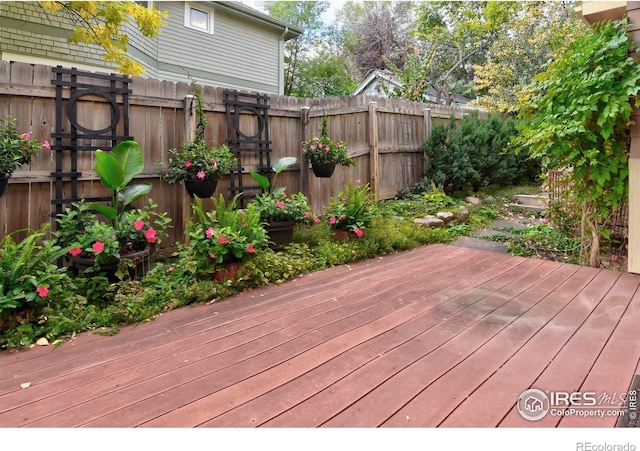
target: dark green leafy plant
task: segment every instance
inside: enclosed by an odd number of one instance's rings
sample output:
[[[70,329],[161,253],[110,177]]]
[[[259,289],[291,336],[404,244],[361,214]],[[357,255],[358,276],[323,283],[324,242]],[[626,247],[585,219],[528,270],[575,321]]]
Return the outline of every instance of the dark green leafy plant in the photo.
[[[352,158],[348,157],[347,145],[344,141],[340,140],[336,142],[328,136],[327,116],[326,113],[323,117],[319,136],[315,136],[307,140],[302,143],[302,150],[305,161],[318,164],[332,163],[347,166],[354,166],[355,162]]]
[[[60,268],[55,264],[56,260],[64,255],[67,250],[57,246],[54,240],[46,240],[48,225],[39,230],[31,232],[26,238],[18,242],[14,241],[12,235],[6,235],[0,242],[0,315],[6,310],[18,309],[28,306],[32,307],[46,300],[50,291],[60,284],[68,277],[65,268]]]
[[[371,226],[375,211],[375,206],[369,185],[367,184],[355,186],[352,180],[350,180],[344,190],[338,193],[338,195],[330,200],[328,205],[324,207],[324,214],[332,229],[337,230],[341,230],[355,233],[359,238],[363,235],[365,229]]]
[[[31,139],[28,133],[19,134],[16,128],[17,124],[17,119],[13,117],[0,118],[0,177],[11,177],[14,171],[23,165],[29,164],[32,158],[37,155],[38,151],[43,147],[50,149],[50,144],[46,141],[42,143]]]
[[[629,55],[628,21],[624,20],[599,22],[576,36],[575,40],[562,49],[546,71],[536,77],[526,96],[527,100],[520,105],[520,114],[523,120],[520,130],[521,136],[513,142],[541,161],[547,170],[569,170],[570,190],[581,211],[580,231],[581,241],[581,261],[591,266],[598,266],[600,262],[600,238],[608,236],[608,231],[602,228],[611,214],[628,198],[628,133],[632,108],[631,99],[635,99],[640,89],[640,67]]]

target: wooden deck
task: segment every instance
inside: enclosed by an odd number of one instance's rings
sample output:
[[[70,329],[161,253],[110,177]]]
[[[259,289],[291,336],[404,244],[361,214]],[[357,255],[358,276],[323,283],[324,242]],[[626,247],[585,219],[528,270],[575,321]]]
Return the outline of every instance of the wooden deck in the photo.
[[[547,416],[537,422],[524,420],[515,407],[519,394],[532,387],[545,391],[588,391],[611,395],[625,393],[639,370],[640,276],[442,245],[435,245],[307,275],[281,285],[265,287],[214,303],[183,308],[111,337],[83,334],[57,348],[38,347],[24,351],[0,353],[0,427],[392,427],[614,427],[618,417]]]

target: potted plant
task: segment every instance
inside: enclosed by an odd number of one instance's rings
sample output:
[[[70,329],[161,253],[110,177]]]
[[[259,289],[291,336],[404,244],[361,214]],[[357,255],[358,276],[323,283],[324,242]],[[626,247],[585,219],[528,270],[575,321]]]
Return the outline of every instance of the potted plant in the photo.
[[[351,166],[355,165],[354,160],[347,155],[347,144],[341,140],[336,142],[328,136],[327,116],[324,114],[320,131],[320,135],[307,140],[302,143],[302,150],[305,161],[310,162],[315,176],[318,177],[330,177],[333,173],[337,164],[345,166]]]
[[[31,139],[29,133],[19,134],[16,128],[17,120],[13,117],[5,117],[0,120],[0,196],[5,192],[9,180],[15,170],[26,164],[30,163],[32,159],[42,147],[50,149],[50,145],[47,140],[42,143]]]
[[[283,157],[274,162],[271,169],[274,173],[272,182],[266,177],[254,171],[250,173],[264,192],[260,195],[255,197],[254,202],[259,208],[261,219],[266,223],[265,228],[272,243],[272,249],[279,249],[292,241],[295,225],[299,223],[306,223],[317,222],[318,218],[312,213],[307,197],[300,192],[287,196],[286,187],[274,188],[277,177],[283,170],[297,162],[296,157]]]
[[[187,191],[192,198],[196,196],[202,198],[211,197],[215,191],[219,179],[230,173],[235,162],[235,157],[227,146],[212,147],[207,144],[204,138],[204,132],[207,124],[206,115],[203,109],[203,101],[200,92],[197,88],[194,94],[195,107],[198,120],[195,140],[183,143],[181,149],[170,149],[169,167],[164,176],[164,180],[170,184],[177,182],[183,183]]]
[[[165,214],[157,212],[157,206],[150,198],[144,208],[132,208],[131,204],[150,192],[151,184],[129,184],[135,176],[142,172],[144,164],[141,149],[135,141],[124,141],[108,152],[97,150],[94,169],[100,177],[102,183],[112,194],[111,205],[95,203],[75,202],[55,219],[59,227],[56,233],[58,242],[61,246],[69,248],[69,253],[72,263],[80,272],[104,270],[113,272],[121,278],[125,274],[124,267],[131,267],[138,274],[148,269],[149,261],[171,221]],[[102,215],[107,221],[101,220],[97,215]]]
[[[260,217],[260,212],[255,204],[249,204],[246,209],[236,209],[237,201],[240,194],[236,195],[228,204],[221,193],[218,198],[212,198],[213,204],[213,210],[205,211],[200,198],[195,198],[193,209],[195,218],[188,220],[185,232],[189,237],[189,242],[185,249],[187,255],[197,268],[202,269],[214,279],[218,281],[237,277],[239,271],[243,266],[244,262],[258,250],[267,245],[268,239]]]
[[[375,210],[375,206],[371,192],[368,184],[356,186],[355,187],[351,179],[343,192],[339,192],[338,195],[330,200],[328,205],[324,207],[324,215],[328,221],[332,230],[336,238],[355,237],[360,237],[364,235],[364,230],[372,225]]]

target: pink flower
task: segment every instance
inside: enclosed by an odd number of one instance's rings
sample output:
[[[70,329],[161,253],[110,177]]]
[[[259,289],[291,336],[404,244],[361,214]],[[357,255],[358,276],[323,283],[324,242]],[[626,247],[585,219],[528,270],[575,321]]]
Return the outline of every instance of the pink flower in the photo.
[[[82,249],[80,247],[76,247],[69,250],[69,254],[72,256],[77,256],[81,254],[82,253]]]
[[[44,148],[48,150],[51,150],[51,144],[47,141],[49,140],[45,140],[42,145],[43,145]]]
[[[138,231],[142,230],[144,227],[144,223],[141,219],[137,219],[134,223],[134,229]]]
[[[249,243],[246,249],[248,253],[254,253],[255,251],[254,247],[252,243]]]
[[[341,220],[342,220],[346,219],[346,215],[342,214],[344,215],[340,215],[339,218]]]
[[[24,133],[21,135],[22,139],[28,140],[29,138],[30,140],[30,134],[28,133]]]
[[[196,176],[198,178],[201,180],[204,180],[206,176],[205,172],[201,170],[201,171],[198,172]]]
[[[192,162],[190,161],[186,161],[184,165],[185,165],[186,168],[190,168],[192,166]]]
[[[309,211],[305,212],[304,217],[304,219],[309,219],[311,215],[311,213],[312,212]]]
[[[216,254],[212,253],[210,253],[209,256],[211,259],[215,259],[216,258]]]
[[[103,251],[105,246],[101,241],[96,241],[92,246],[93,251],[97,254]]]
[[[310,147],[310,151],[311,149],[312,151],[316,149],[316,146],[315,145],[311,145]]]
[[[43,286],[38,286],[36,290],[39,296],[43,298],[46,297],[49,291],[49,290],[47,287]]]
[[[230,239],[226,237],[222,236],[218,237],[218,242],[221,244],[225,245],[229,243],[230,243]]]
[[[314,223],[318,223],[319,222],[319,218],[316,216],[315,215],[313,219]]]
[[[214,232],[213,228],[210,228],[205,231],[206,238],[211,239],[213,237],[214,233]]]
[[[155,243],[157,240],[157,233],[154,229],[150,228],[144,232],[144,235],[148,243]]]
[[[217,165],[218,164],[214,162],[213,166],[213,170],[217,170],[219,169]]]
[[[356,226],[353,230],[355,234],[359,237],[363,236],[364,233],[365,232]]]
[[[276,201],[276,207],[283,209],[285,206],[283,202],[282,201],[278,201],[277,203]]]
[[[329,223],[333,225],[334,224],[336,223],[336,218],[333,216],[329,218]]]
[[[318,149],[323,149],[323,144],[321,143],[318,144]]]

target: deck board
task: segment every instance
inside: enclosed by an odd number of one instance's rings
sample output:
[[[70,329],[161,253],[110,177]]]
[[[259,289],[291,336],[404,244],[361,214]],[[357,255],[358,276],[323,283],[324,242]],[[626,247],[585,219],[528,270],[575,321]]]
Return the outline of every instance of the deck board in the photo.
[[[624,392],[639,369],[640,341],[635,337],[640,313],[640,276],[444,245],[433,245],[305,275],[277,286],[267,286],[215,302],[184,308],[157,316],[156,320],[123,330],[111,337],[83,333],[58,348],[37,348],[15,352],[0,352],[0,427],[302,427],[613,427],[618,418],[547,417],[535,422],[524,420],[515,408],[519,393],[532,387],[549,390],[587,390],[611,394]],[[22,382],[31,382],[31,388],[20,389]]]

